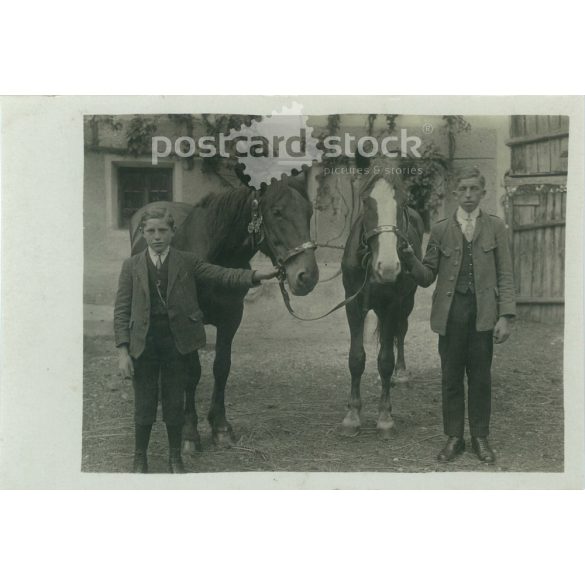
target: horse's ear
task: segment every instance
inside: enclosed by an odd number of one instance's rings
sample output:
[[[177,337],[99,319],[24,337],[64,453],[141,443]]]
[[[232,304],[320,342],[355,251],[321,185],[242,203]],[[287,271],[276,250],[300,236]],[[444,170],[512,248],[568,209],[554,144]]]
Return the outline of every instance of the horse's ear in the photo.
[[[287,179],[287,184],[305,196],[307,193],[307,174],[303,171],[292,172],[295,173],[288,177],[284,177]]]
[[[244,168],[245,168],[243,164],[238,162],[234,167],[234,171],[236,175],[239,180],[244,186],[248,188],[250,187],[249,183],[251,179],[250,176],[246,175],[244,172]]]
[[[364,170],[370,167],[371,162],[371,158],[370,157],[366,157],[361,154],[360,153],[358,148],[355,153],[355,165],[358,169],[362,169]]]

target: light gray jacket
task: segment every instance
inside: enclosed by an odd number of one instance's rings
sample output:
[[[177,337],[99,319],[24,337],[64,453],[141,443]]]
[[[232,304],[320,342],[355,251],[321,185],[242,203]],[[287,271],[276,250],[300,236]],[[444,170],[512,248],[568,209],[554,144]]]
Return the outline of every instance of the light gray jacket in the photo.
[[[507,230],[502,219],[481,211],[477,218],[472,247],[475,292],[477,303],[477,314],[476,327],[477,331],[487,331],[493,329],[499,317],[505,315],[514,316],[516,312],[512,262],[508,240]],[[411,273],[418,285],[428,288],[437,278],[437,282],[433,297],[431,315],[431,329],[441,335],[446,335],[447,321],[463,256],[462,232],[455,215],[440,221],[433,226],[423,263],[414,259]]]

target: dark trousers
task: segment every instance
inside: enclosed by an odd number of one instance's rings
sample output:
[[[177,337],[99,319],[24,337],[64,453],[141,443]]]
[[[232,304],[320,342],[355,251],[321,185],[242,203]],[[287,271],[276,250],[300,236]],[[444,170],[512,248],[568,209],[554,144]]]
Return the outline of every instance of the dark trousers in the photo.
[[[470,433],[473,437],[487,437],[489,433],[489,426],[491,410],[491,368],[493,352],[493,331],[477,332],[476,327],[476,317],[477,311],[475,294],[471,293],[463,294],[455,293],[449,315],[446,336],[439,336],[439,349],[442,371],[442,401],[444,432],[449,436],[463,437],[465,417],[465,401],[464,378],[467,373],[468,389],[468,413]]]
[[[139,425],[151,425],[156,419],[159,391],[160,386],[162,400],[163,420],[168,425],[182,425],[184,420],[184,401],[185,391],[193,381],[193,361],[196,356],[196,352],[184,355],[180,354],[177,349],[169,325],[168,318],[164,315],[152,316],[144,351],[138,358],[133,360],[134,367],[135,423]]]

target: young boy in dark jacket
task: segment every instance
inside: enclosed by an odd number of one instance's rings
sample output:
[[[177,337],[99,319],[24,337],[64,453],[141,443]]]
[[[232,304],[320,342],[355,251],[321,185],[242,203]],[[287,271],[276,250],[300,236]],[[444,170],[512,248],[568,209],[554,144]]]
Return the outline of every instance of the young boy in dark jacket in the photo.
[[[141,218],[140,227],[148,249],[125,260],[120,275],[114,313],[115,342],[119,353],[119,369],[124,378],[132,378],[135,398],[135,451],[133,471],[137,473],[148,472],[147,451],[152,425],[156,417],[160,381],[163,414],[169,442],[169,473],[184,473],[181,450],[185,390],[192,382],[192,360],[196,359],[196,351],[205,345],[205,331],[197,297],[196,281],[212,281],[225,287],[248,288],[277,275],[277,270],[266,272],[226,268],[206,263],[189,253],[180,251],[170,246],[175,229],[174,220],[165,207],[147,210]]]

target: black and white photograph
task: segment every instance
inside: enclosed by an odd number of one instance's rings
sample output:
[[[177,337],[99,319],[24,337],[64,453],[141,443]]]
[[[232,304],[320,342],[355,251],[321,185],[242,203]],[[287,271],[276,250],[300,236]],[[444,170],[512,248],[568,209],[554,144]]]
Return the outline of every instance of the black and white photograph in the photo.
[[[269,114],[218,113],[83,115],[83,243],[83,410],[81,471],[87,473],[350,472],[420,473],[448,473],[564,472],[563,330],[565,317],[566,223],[568,199],[581,196],[566,190],[571,119],[551,108],[549,114],[471,115],[345,114],[309,115],[300,100],[285,102]]]
[[[583,475],[582,249],[583,119],[579,97],[494,98],[480,97],[289,96],[11,98],[3,101],[3,188],[7,194],[3,243],[15,252],[28,235],[39,243],[3,270],[15,282],[3,299],[11,342],[6,344],[1,419],[3,481],[8,485],[78,485],[86,488],[303,489],[570,488],[580,485]],[[23,355],[34,356],[35,368],[17,368]],[[27,148],[34,143],[34,163]]]

